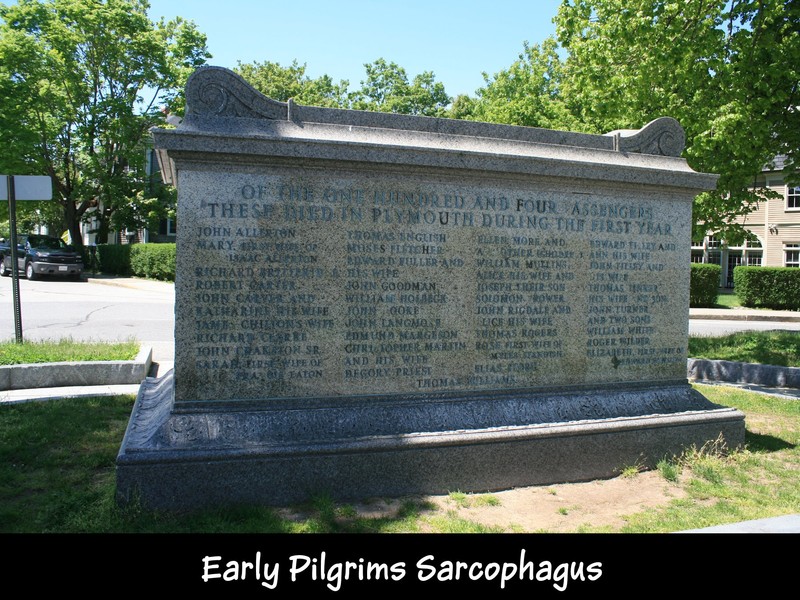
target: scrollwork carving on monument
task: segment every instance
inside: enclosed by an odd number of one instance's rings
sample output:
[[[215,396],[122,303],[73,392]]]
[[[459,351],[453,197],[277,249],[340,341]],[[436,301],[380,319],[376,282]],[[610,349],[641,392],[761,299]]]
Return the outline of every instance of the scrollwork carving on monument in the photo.
[[[613,136],[615,141],[615,150],[623,152],[679,157],[685,146],[685,133],[678,121],[669,117],[662,117],[652,121],[639,130],[617,130],[607,134]]]
[[[187,115],[248,118],[287,119],[288,111],[287,104],[270,99],[257,91],[242,78],[229,70],[217,67],[202,67],[194,72],[187,81],[186,90]]]
[[[189,416],[179,416],[172,420],[170,435],[172,441],[176,443],[185,442],[189,442],[198,440],[200,436],[200,432],[196,426],[195,419]]]
[[[169,413],[171,405],[169,401],[172,390],[172,375],[171,371],[159,379],[147,378],[142,384],[136,406],[131,418],[130,428],[130,435],[138,440],[143,446],[156,444],[161,424]]]

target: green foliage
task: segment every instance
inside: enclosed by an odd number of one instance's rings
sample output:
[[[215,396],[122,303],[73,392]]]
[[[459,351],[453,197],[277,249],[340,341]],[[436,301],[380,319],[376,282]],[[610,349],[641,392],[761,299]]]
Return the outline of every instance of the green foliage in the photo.
[[[479,98],[470,117],[483,121],[557,129],[579,129],[579,124],[569,113],[560,94],[563,67],[557,51],[557,42],[552,38],[548,38],[541,45],[524,44],[524,49],[515,62],[506,70],[500,71],[491,78],[484,72],[486,86],[477,92]]]
[[[748,190],[764,166],[780,153],[790,155],[790,179],[797,179],[800,142],[800,112],[796,111],[800,61],[800,3],[781,0],[748,1],[670,0],[568,0],[562,3],[556,18],[557,34],[566,54],[561,95],[571,111],[589,132],[602,133],[617,129],[639,127],[657,117],[667,115],[678,119],[687,133],[686,159],[695,170],[721,174],[716,190],[699,196],[694,205],[696,232],[718,231],[733,244],[743,236],[743,228],[734,223],[734,217],[749,213],[764,190]]]
[[[459,508],[472,508],[494,506],[498,506],[501,504],[500,500],[496,496],[489,494],[469,494],[459,491],[451,492],[448,495],[449,500],[455,504]]]
[[[273,99],[284,102],[291,98],[300,104],[337,108],[352,108],[360,110],[431,116],[444,116],[451,101],[442,83],[436,82],[434,73],[427,71],[415,76],[411,82],[404,68],[380,58],[372,63],[365,64],[366,78],[361,84],[361,88],[354,92],[348,92],[349,82],[343,79],[336,84],[328,74],[313,79],[306,74],[306,64],[300,65],[295,59],[288,68],[273,62],[238,63],[236,72],[263,94]],[[470,99],[461,108],[469,112]]]
[[[663,459],[656,464],[659,472],[666,480],[677,484],[681,471],[681,468],[675,461]]]
[[[132,245],[104,244],[99,244],[97,247],[97,257],[100,266],[100,270],[104,273],[115,275],[126,276],[131,274],[131,261],[130,256]]]
[[[487,78],[473,106],[462,100],[455,117],[599,133],[622,129],[638,129],[659,116],[671,116],[679,120],[686,133],[685,157],[695,170],[720,174],[716,190],[698,195],[693,206],[694,234],[701,237],[712,230],[732,244],[741,243],[747,231],[734,220],[749,213],[760,199],[774,194],[766,188],[752,189],[757,176],[776,155],[789,155],[788,182],[800,181],[800,111],[796,111],[800,61],[800,3],[771,0],[761,2],[708,0],[564,0],[555,19],[558,40],[548,39],[540,45],[526,45],[516,61],[507,69]]]
[[[132,360],[139,351],[139,343],[133,340],[125,342],[112,343],[98,342],[78,342],[68,338],[55,341],[26,342],[22,344],[11,342],[0,342],[0,365],[26,364],[56,362],[90,361]]]
[[[620,471],[620,476],[624,478],[633,478],[639,475],[641,472],[645,470],[645,466],[643,462],[640,461],[636,463],[624,466]]]
[[[445,116],[452,119],[479,120],[475,114],[477,106],[477,100],[465,94],[461,94],[454,98]]]
[[[444,116],[451,99],[446,93],[442,82],[436,82],[434,74],[430,70],[415,76],[410,83],[405,69],[393,62],[388,62],[381,58],[365,66],[368,77],[361,82],[362,88],[353,94],[352,105],[354,109],[424,116]]]
[[[158,184],[150,191],[140,190],[135,193],[127,203],[123,203],[117,206],[110,218],[109,226],[116,231],[134,231],[142,229],[157,230],[161,221],[169,218],[174,219],[177,200],[177,192],[174,187]]]
[[[240,61],[234,70],[259,91],[271,99],[284,102],[291,98],[300,104],[315,106],[338,108],[347,108],[349,104],[348,90],[349,82],[343,79],[336,85],[327,74],[313,80],[306,75],[306,64],[300,65],[295,59],[289,67],[283,67],[278,63],[266,61],[243,64]]]
[[[467,118],[473,111],[475,100],[463,95],[452,109],[448,108],[451,101],[442,83],[435,81],[435,75],[428,70],[410,80],[405,70],[395,63],[382,58],[365,65],[366,79],[361,82],[361,88],[353,92],[349,92],[349,82],[343,79],[336,84],[328,74],[313,79],[306,74],[306,64],[301,65],[295,60],[287,68],[273,62],[238,63],[235,71],[258,90],[270,98],[284,102],[291,98],[300,104],[336,108],[351,108],[359,110],[415,115]]]
[[[204,36],[192,24],[181,19],[152,23],[147,16],[146,0],[21,0],[15,4],[0,7],[0,138],[9,141],[0,160],[0,172],[47,174],[53,178],[55,204],[62,209],[60,230],[69,230],[73,243],[81,244],[80,223],[91,209],[100,222],[101,239],[115,210],[131,202],[143,190],[144,141],[151,126],[164,122],[157,104],[180,104],[175,98],[189,74],[207,58]]]
[[[106,244],[97,246],[97,254],[101,271],[108,274],[124,276],[134,276],[166,281],[174,281],[176,269],[176,245],[172,243],[148,243],[146,244]]]
[[[800,269],[787,267],[757,267],[737,266],[734,270],[734,286],[742,305],[749,307],[794,310],[800,310]]]
[[[721,268],[719,265],[698,263],[691,263],[690,290],[690,307],[713,307],[717,302],[719,291]]]
[[[149,244],[135,244],[130,246],[130,268],[133,275],[146,278],[167,281],[174,281],[176,268],[176,245],[172,243],[151,243]]]

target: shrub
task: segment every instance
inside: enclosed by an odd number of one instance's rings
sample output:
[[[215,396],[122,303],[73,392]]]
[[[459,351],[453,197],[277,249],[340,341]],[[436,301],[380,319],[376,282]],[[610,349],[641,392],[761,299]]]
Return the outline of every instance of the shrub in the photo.
[[[691,263],[691,269],[690,292],[690,307],[711,307],[715,305],[718,297],[721,269],[720,265],[700,263]]]
[[[99,265],[101,271],[109,274],[126,276],[131,274],[130,263],[130,252],[131,246],[127,245],[103,244],[97,245],[97,258]]]
[[[164,244],[148,243],[146,244],[114,245],[105,244],[97,246],[97,255],[101,271],[109,274],[125,276],[135,276],[170,281],[175,281],[175,270],[176,248],[175,244]]]
[[[167,243],[149,243],[147,244],[135,244],[131,246],[130,257],[130,267],[133,275],[152,279],[175,281],[176,259],[176,245]]]
[[[736,292],[742,305],[748,307],[796,310],[800,310],[800,269],[787,267],[759,267],[737,266],[734,270],[734,284]]]

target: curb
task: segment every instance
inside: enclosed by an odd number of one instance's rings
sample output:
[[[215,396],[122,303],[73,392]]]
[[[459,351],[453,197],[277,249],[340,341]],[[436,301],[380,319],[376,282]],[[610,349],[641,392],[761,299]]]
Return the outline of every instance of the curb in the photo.
[[[723,314],[721,315],[700,313],[702,314],[691,315],[689,319],[702,320],[717,320],[740,321],[749,321],[754,322],[758,321],[773,322],[800,322],[800,316],[769,315],[764,315],[742,314],[738,315],[734,314]]]
[[[121,278],[111,277],[107,278],[94,276],[88,276],[85,281],[88,283],[127,288],[132,289],[148,289],[153,290],[164,289],[163,286],[174,286],[174,282],[166,281],[119,277]]]
[[[686,530],[675,532],[678,533],[766,533],[770,534],[777,533],[800,533],[800,514],[792,514],[783,516],[727,524],[698,529]]]
[[[687,362],[687,375],[690,380],[699,382],[708,381],[758,385],[773,388],[787,388],[800,389],[800,368],[727,361],[689,358]]]
[[[145,346],[140,349],[136,358],[131,361],[82,361],[0,366],[0,390],[13,390],[75,386],[96,386],[134,384],[140,384],[148,375],[152,362],[152,347]]]

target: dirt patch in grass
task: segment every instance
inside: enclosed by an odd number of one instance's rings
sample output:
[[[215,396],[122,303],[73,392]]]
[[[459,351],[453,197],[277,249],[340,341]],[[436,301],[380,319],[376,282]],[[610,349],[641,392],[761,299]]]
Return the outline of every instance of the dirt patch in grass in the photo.
[[[495,530],[520,533],[543,532],[617,531],[626,524],[626,516],[647,509],[666,505],[674,500],[687,497],[687,493],[678,485],[668,481],[657,471],[645,471],[632,476],[586,482],[524,487],[484,494],[470,494],[454,493],[447,495],[415,496],[395,499],[376,499],[348,506],[349,518],[394,519],[402,509],[410,504],[419,507],[421,531],[426,531],[425,519],[446,514]],[[299,511],[282,510],[281,516],[294,521],[310,516]]]
[[[620,477],[589,482],[527,487],[492,493],[499,501],[496,505],[474,503],[456,508],[459,516],[490,527],[498,527],[508,531],[533,532],[537,531],[560,532],[575,532],[590,526],[592,530],[612,529],[617,530],[625,524],[625,516],[645,509],[667,504],[674,499],[686,497],[686,493],[678,486],[667,481],[656,471],[649,471],[630,477]],[[455,507],[451,498],[446,495],[429,498],[438,505],[451,509]]]

